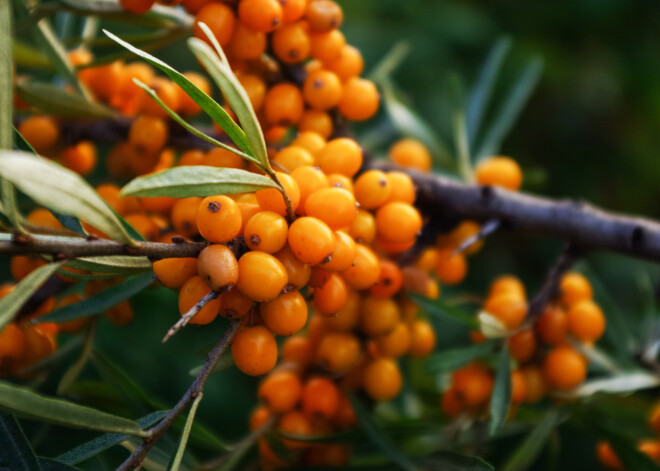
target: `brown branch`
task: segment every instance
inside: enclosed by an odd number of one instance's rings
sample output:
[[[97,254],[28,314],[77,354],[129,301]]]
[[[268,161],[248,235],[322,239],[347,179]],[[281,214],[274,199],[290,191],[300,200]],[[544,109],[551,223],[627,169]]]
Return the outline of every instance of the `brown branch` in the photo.
[[[202,393],[205,385],[219,360],[231,342],[240,325],[240,321],[236,320],[231,322],[229,326],[217,343],[207,356],[207,360],[202,369],[192,384],[180,400],[158,424],[149,430],[151,434],[149,438],[145,439],[139,447],[133,451],[129,457],[117,468],[117,471],[127,471],[139,467],[146,456],[156,443],[175,422],[178,418],[188,407],[198,395]]]
[[[162,340],[163,344],[164,343],[181,329],[186,326],[191,319],[196,315],[210,302],[220,296],[221,292],[219,291],[211,291],[203,297],[199,299],[195,305],[185,313],[181,315],[180,319],[170,328]]]

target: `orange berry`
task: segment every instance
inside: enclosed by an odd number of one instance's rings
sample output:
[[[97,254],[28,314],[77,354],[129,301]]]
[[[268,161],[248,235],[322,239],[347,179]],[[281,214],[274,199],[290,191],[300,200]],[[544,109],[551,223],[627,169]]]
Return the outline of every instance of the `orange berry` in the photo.
[[[305,205],[307,200],[310,195],[321,189],[329,187],[327,176],[317,167],[307,166],[301,166],[296,168],[291,172],[290,176],[298,185],[300,193],[300,202],[295,212],[300,215],[305,215]]]
[[[400,321],[395,327],[395,328],[388,333],[375,339],[375,344],[380,355],[390,358],[399,358],[407,353],[411,344],[411,333],[407,325]]]
[[[388,179],[384,172],[377,170],[370,170],[361,174],[355,182],[354,187],[355,198],[363,209],[376,209],[385,203],[388,199],[392,188]]]
[[[362,164],[363,158],[361,149],[355,140],[347,138],[336,138],[328,142],[318,153],[317,158],[320,166],[324,173],[328,174],[337,173],[350,177],[356,174]]]
[[[375,85],[372,81],[358,77],[354,77],[349,79],[344,83],[341,96],[338,105],[338,109],[341,115],[345,118],[352,121],[363,121],[368,119],[375,115],[379,108],[380,95]]]
[[[332,134],[333,130],[333,124],[332,119],[327,112],[309,109],[303,112],[298,122],[298,128],[299,132],[311,131],[319,134],[325,139],[329,138]]]
[[[285,25],[273,32],[272,39],[272,46],[275,56],[283,62],[289,64],[298,63],[304,61],[309,54],[311,46],[309,36],[303,23],[291,23]]]
[[[349,229],[349,234],[356,242],[364,244],[370,244],[375,239],[376,231],[376,221],[374,217],[370,212],[360,209],[357,213],[355,219]]]
[[[403,282],[403,277],[401,271],[396,263],[388,260],[380,260],[380,274],[376,285],[370,288],[370,294],[380,297],[389,297],[393,296],[401,289]]]
[[[401,202],[413,205],[416,197],[416,192],[414,184],[411,178],[405,173],[397,171],[391,171],[386,173],[386,177],[388,181],[390,189],[391,190],[386,202]]]
[[[300,411],[296,410],[292,410],[284,414],[279,420],[276,427],[280,431],[290,435],[299,436],[303,437],[312,435],[313,430],[312,425],[304,414]],[[305,448],[309,446],[309,442],[287,439],[283,439],[282,442],[287,448],[296,449]]]
[[[587,366],[586,361],[581,354],[570,347],[564,346],[560,346],[549,352],[545,360],[544,367],[544,375],[546,380],[551,387],[560,390],[568,390],[572,389],[580,384],[585,380],[587,372]]]
[[[519,370],[515,370],[511,372],[511,400],[513,404],[518,404],[524,401],[527,396],[527,385],[523,373]]]
[[[593,293],[591,285],[587,279],[581,273],[571,272],[563,276],[560,282],[560,288],[561,296],[560,300],[563,305],[570,306],[584,300],[591,300],[593,296]]]
[[[164,104],[174,111],[178,113],[181,103],[181,93],[177,85],[170,80],[162,77],[153,77],[148,84],[150,88],[154,90],[156,94]],[[163,118],[167,118],[168,114],[159,104],[145,93],[141,95],[141,100],[139,104],[139,109],[142,113]]]
[[[457,417],[464,411],[465,407],[461,397],[460,398],[455,388],[451,387],[442,395],[441,402],[441,407],[443,411],[448,417],[453,418]]]
[[[489,297],[493,297],[498,294],[506,292],[511,292],[518,295],[520,298],[525,299],[526,295],[525,287],[519,279],[510,275],[504,275],[495,279],[490,287],[489,293]]]
[[[287,242],[288,226],[286,221],[283,216],[270,211],[263,211],[252,216],[245,226],[244,233],[245,242],[251,250],[259,250],[268,253],[275,253],[282,249]]]
[[[571,306],[567,313],[568,328],[570,332],[574,337],[583,342],[595,342],[601,337],[605,330],[606,319],[603,313],[599,306],[590,300],[584,300]]]
[[[294,254],[303,262],[315,265],[329,260],[335,249],[336,244],[333,232],[328,225],[319,219],[312,217],[301,217],[292,223],[289,229],[288,236],[288,240],[289,246]]]
[[[119,0],[122,8],[134,14],[143,14],[147,12],[151,8],[155,2],[155,0]]]
[[[45,116],[32,116],[21,122],[18,126],[18,131],[23,137],[34,149],[38,154],[43,154],[52,149],[59,139],[59,129],[56,122],[53,118]]]
[[[336,74],[343,82],[355,77],[357,77],[362,73],[364,66],[364,62],[360,51],[356,48],[346,43],[342,48],[338,56],[334,59],[325,63],[326,68]]]
[[[188,94],[184,92],[182,88],[178,88],[179,96],[179,109],[181,114],[191,116],[197,114],[201,111],[200,107]],[[195,85],[203,92],[208,95],[211,95],[211,85],[206,77],[196,72],[185,72],[183,75]]]
[[[415,238],[422,226],[422,220],[420,215],[416,208],[408,204],[399,202],[385,204],[379,208],[376,214],[376,227],[379,235],[385,239],[392,242],[407,242]]]
[[[27,217],[27,221],[32,225],[39,228],[44,228],[57,230],[62,228],[62,225],[53,214],[49,210],[41,208],[37,208],[29,213]]]
[[[327,32],[317,32],[310,34],[311,48],[310,55],[315,59],[325,62],[330,62],[337,58],[346,44],[346,39],[339,29],[334,29]]]
[[[337,75],[332,72],[325,70],[317,70],[308,75],[303,85],[303,96],[306,103],[313,108],[318,110],[325,111],[334,107],[338,104],[342,96],[342,85]]]
[[[291,143],[291,146],[301,147],[305,149],[313,155],[315,154],[325,145],[326,141],[321,135],[315,132],[311,131],[301,131],[297,136]]]
[[[261,316],[265,324],[274,334],[287,336],[294,334],[304,327],[306,323],[308,314],[307,309],[307,305],[302,295],[297,290],[280,295],[276,300],[261,304],[260,309]]]
[[[209,294],[211,290],[204,282],[200,276],[193,276],[184,283],[179,293],[178,304],[180,314],[184,314],[194,307],[200,299]],[[220,299],[216,298],[208,302],[188,323],[201,325],[208,324],[216,318],[220,307]]]
[[[355,260],[352,266],[342,273],[342,277],[351,288],[358,290],[365,290],[371,287],[377,282],[380,272],[380,264],[379,260],[370,248],[361,244],[356,244],[356,251]]]
[[[389,401],[398,395],[402,387],[402,378],[401,373],[397,365],[392,359],[385,358],[375,360],[368,364],[364,372],[363,386],[367,394],[376,401]]]
[[[198,234],[197,219],[197,214],[202,198],[196,197],[191,197],[178,200],[172,208],[170,218],[175,231],[185,237],[192,237]]]
[[[490,157],[476,166],[475,175],[477,182],[482,185],[500,186],[509,190],[516,191],[522,186],[522,172],[518,164],[512,159],[508,157]]]
[[[457,371],[452,375],[453,381],[453,386],[459,399],[468,406],[472,407],[482,405],[490,398],[493,386],[493,379],[491,373],[485,367],[478,365],[469,365]]]
[[[527,314],[527,303],[516,294],[510,293],[502,293],[490,298],[485,304],[483,309],[490,314],[497,318],[509,329],[513,329],[519,326],[524,320]]]
[[[328,316],[336,314],[346,303],[348,298],[348,289],[344,281],[339,275],[332,273],[322,286],[314,289],[313,297],[315,306],[320,313]]]
[[[356,246],[355,242],[351,236],[341,231],[336,231],[334,234],[336,243],[334,252],[330,261],[322,264],[323,268],[330,271],[342,272],[348,269],[353,265],[356,255]]]
[[[22,330],[14,324],[8,324],[5,328],[0,331],[0,375],[5,372],[11,369],[15,363],[21,360],[24,355],[26,348],[26,341],[25,336]]]
[[[302,409],[306,416],[313,419],[329,419],[335,415],[339,406],[339,392],[336,385],[328,379],[319,377],[310,379],[303,385],[302,400]]]
[[[264,104],[264,112],[267,122],[273,125],[295,125],[300,119],[304,109],[302,93],[295,85],[287,83],[280,83],[270,88],[266,94]]]
[[[238,288],[234,287],[222,295],[221,308],[219,315],[228,319],[238,319],[243,317],[250,311],[254,304],[253,300],[246,296]]]
[[[265,302],[270,301],[278,297],[287,283],[287,273],[285,268],[280,261],[273,256],[263,252],[253,251],[245,254],[238,261],[239,274],[237,283],[237,287],[246,295],[252,299],[259,302]]]
[[[166,122],[160,118],[152,116],[143,115],[138,117],[130,126],[128,137],[128,141],[139,153],[152,154],[156,154],[159,150],[163,148],[167,140],[169,132]]]
[[[44,265],[46,265],[47,262],[39,257],[31,256],[18,255],[12,257],[10,263],[10,269],[12,276],[16,281],[20,281],[30,274],[31,272]]]
[[[536,336],[532,330],[524,330],[510,337],[508,341],[508,345],[511,356],[519,363],[523,363],[529,360],[534,354],[536,350]]]
[[[268,188],[256,192],[256,197],[261,209],[265,211],[271,211],[284,216],[286,215],[286,205],[281,192],[274,188]],[[294,211],[300,203],[300,191],[296,182],[291,176],[281,172],[276,172],[278,178],[290,200]]]
[[[314,350],[309,338],[305,335],[298,335],[287,338],[284,343],[282,349],[282,358],[285,363],[292,363],[297,365],[302,369],[304,369],[311,365],[313,360]]]
[[[353,193],[353,184],[351,178],[341,174],[335,173],[327,176],[330,187],[341,188]]]
[[[288,171],[292,172],[300,167],[309,167],[315,165],[315,160],[310,152],[303,148],[292,145],[287,147],[286,147],[277,153],[273,161]]]
[[[288,245],[285,246],[285,247],[274,255],[284,267],[287,273],[288,283],[290,285],[297,289],[300,289],[306,285],[311,275],[311,266],[297,258]]]
[[[548,305],[536,322],[536,331],[542,341],[547,344],[554,345],[558,345],[564,342],[568,328],[568,319],[566,313],[558,306]]]
[[[160,197],[150,197],[140,198],[139,201],[140,206],[146,211],[150,212],[165,213],[169,213],[177,200],[175,198],[164,196]]]
[[[241,22],[251,29],[255,31],[267,33],[278,27],[283,22],[283,12],[280,3],[276,0],[240,0],[238,7],[238,14]]]
[[[240,74],[238,77],[239,81],[245,90],[254,110],[259,110],[263,104],[266,93],[266,85],[262,79],[258,75],[252,74]]]
[[[159,282],[166,287],[174,289],[182,287],[186,281],[197,274],[197,258],[168,258],[155,261],[153,265],[154,272]]]
[[[346,189],[329,187],[320,189],[313,193],[306,199],[305,206],[305,215],[319,219],[326,223],[331,229],[336,230],[349,227],[353,222],[357,214],[357,207],[355,197]]]
[[[425,172],[430,172],[432,165],[432,158],[430,153],[426,146],[420,141],[410,138],[398,140],[390,149],[389,152],[389,157],[395,164],[405,168],[413,168]]]
[[[396,302],[388,298],[381,298],[368,296],[362,299],[361,310],[361,329],[367,336],[376,337],[387,334],[393,330],[399,322],[401,317],[399,308]]]
[[[331,0],[317,0],[307,3],[307,8],[305,12],[305,18],[308,23],[311,30],[315,32],[327,32],[339,28],[343,20],[343,13],[341,7],[335,2]]]
[[[196,37],[210,43],[210,42],[203,30],[199,27],[198,23],[205,23],[209,28],[221,46],[227,45],[232,35],[235,23],[235,17],[231,8],[220,2],[212,2],[205,5],[196,13],[193,30]]]
[[[207,240],[214,243],[221,243],[230,241],[239,234],[242,224],[242,214],[237,204],[231,198],[222,195],[204,198],[200,203],[197,212],[196,222],[199,233]]]
[[[276,413],[284,413],[293,409],[297,404],[300,399],[302,391],[302,385],[300,380],[297,375],[290,371],[282,370],[271,373],[260,385],[257,392],[259,399],[265,402],[270,410]]]
[[[254,431],[260,428],[266,424],[272,416],[272,414],[267,406],[260,405],[253,411],[250,417],[249,427],[250,431]]]
[[[229,53],[232,59],[241,60],[254,60],[259,58],[266,50],[267,44],[266,34],[262,32],[252,30],[241,22],[237,22],[235,26],[231,38],[227,47]]]
[[[410,325],[411,335],[411,342],[408,354],[413,358],[424,358],[434,351],[436,344],[436,335],[430,323],[424,320],[416,320]]]
[[[258,326],[248,327],[241,330],[235,335],[231,347],[232,359],[239,370],[248,375],[253,376],[257,376],[262,375],[273,369],[277,360],[277,344],[273,335],[265,326],[257,325]]]
[[[361,296],[356,291],[349,289],[346,302],[342,308],[333,316],[323,316],[324,324],[333,331],[350,332],[358,326],[360,315]]]
[[[141,235],[147,240],[152,241],[156,240],[158,236],[158,228],[154,222],[150,218],[144,214],[137,213],[133,213],[126,216],[125,217],[126,222],[132,227]]]
[[[198,271],[199,275],[210,288],[215,291],[227,291],[238,281],[238,264],[234,254],[230,249],[223,245],[217,244],[209,246],[202,250],[198,257]]]
[[[597,443],[596,453],[597,457],[601,464],[605,466],[610,469],[622,471],[625,469],[623,464],[615,453],[612,449],[608,442],[602,441]]]
[[[339,373],[347,371],[358,363],[361,352],[360,343],[356,337],[349,333],[338,332],[329,333],[323,337],[317,349],[316,355],[316,359],[319,365],[327,371],[331,373]]]
[[[660,403],[657,403],[651,410],[648,417],[648,421],[650,426],[656,433],[660,434]]]
[[[528,366],[520,370],[523,375],[525,382],[526,395],[524,401],[530,404],[534,404],[540,401],[545,394],[547,389],[545,379],[540,368],[536,366]]]
[[[82,141],[75,145],[67,148],[62,151],[61,156],[64,165],[70,169],[82,175],[88,175],[95,167],[97,159],[96,147],[91,141]]]

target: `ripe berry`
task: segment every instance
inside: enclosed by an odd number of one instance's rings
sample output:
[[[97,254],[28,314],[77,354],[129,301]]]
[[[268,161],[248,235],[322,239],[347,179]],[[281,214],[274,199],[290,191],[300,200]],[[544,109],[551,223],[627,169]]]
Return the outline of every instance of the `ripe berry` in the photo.
[[[194,276],[184,283],[179,293],[178,304],[180,314],[184,314],[196,305],[199,300],[208,294],[211,290],[199,276]],[[208,324],[213,321],[216,317],[220,308],[220,299],[216,298],[208,302],[188,323],[201,325]]]
[[[393,162],[401,167],[416,169],[425,172],[431,171],[432,161],[430,153],[425,145],[419,141],[411,138],[406,138],[398,141],[389,149],[389,157]]]
[[[519,370],[515,370],[511,372],[511,400],[513,404],[518,404],[524,401],[527,395],[527,385],[523,373]]]
[[[220,148],[214,148],[207,153],[200,164],[214,167],[244,169],[244,160],[239,156],[227,150]]]
[[[520,363],[523,363],[529,360],[534,354],[536,350],[536,336],[532,330],[524,330],[510,337],[508,343],[510,353],[513,358]]]
[[[285,247],[274,255],[281,263],[284,267],[287,273],[288,280],[288,284],[296,289],[300,289],[306,285],[311,275],[311,269],[310,265],[298,259],[287,244]]]
[[[143,14],[147,12],[151,8],[155,2],[155,0],[119,0],[122,8],[134,14]]]
[[[298,335],[287,338],[282,347],[282,359],[284,363],[292,363],[303,369],[307,368],[312,363],[313,359],[314,350],[310,340],[306,335]]]
[[[522,172],[518,164],[512,159],[508,157],[491,157],[477,165],[475,172],[476,179],[479,184],[484,185],[500,186],[506,189],[514,191],[518,190],[522,183]]]
[[[82,175],[88,175],[95,167],[97,159],[96,147],[91,141],[82,141],[75,145],[67,148],[62,151],[61,156],[64,165],[68,168]]]
[[[594,342],[600,338],[605,330],[605,317],[601,309],[592,300],[584,300],[571,306],[567,313],[568,327],[571,334],[580,341],[587,342]]]
[[[279,420],[276,426],[278,431],[284,432],[286,434],[303,437],[312,435],[313,430],[312,425],[305,415],[300,411],[296,410],[292,410],[283,415]],[[310,446],[309,442],[303,441],[299,441],[288,439],[283,439],[282,442],[287,448],[294,449],[306,448],[306,447]]]
[[[164,147],[169,134],[168,128],[166,123],[162,118],[146,115],[141,115],[130,126],[128,137],[128,142],[141,153],[148,154],[154,154]]]
[[[232,251],[224,245],[217,244],[209,246],[202,250],[198,257],[198,271],[199,275],[210,288],[215,291],[221,290],[225,291],[232,287],[238,281],[238,263]]]
[[[377,401],[389,401],[398,395],[402,387],[402,378],[401,373],[397,365],[392,359],[382,358],[373,361],[367,365],[364,374],[363,386],[368,395]]]
[[[356,252],[354,264],[348,269],[341,274],[344,279],[351,288],[358,290],[364,290],[369,288],[377,282],[380,272],[380,264],[379,260],[370,248],[361,244],[356,244]]]
[[[336,106],[339,102],[342,96],[342,85],[337,75],[332,72],[323,69],[313,72],[308,75],[303,85],[303,96],[306,103],[313,108],[322,111],[328,110]]]
[[[554,388],[562,391],[572,389],[580,384],[585,380],[587,372],[587,365],[585,360],[582,355],[570,347],[560,346],[549,352],[545,360],[544,367],[544,376],[549,385]]]
[[[315,132],[311,131],[301,131],[297,136],[291,143],[292,147],[293,146],[301,147],[305,149],[313,155],[315,154],[325,145],[326,141],[321,135]]]
[[[479,365],[473,364],[456,371],[452,374],[453,384],[458,398],[468,406],[478,406],[484,403],[490,398],[493,386],[493,379],[491,373],[484,367]]]
[[[280,83],[270,88],[266,94],[264,105],[264,112],[267,122],[273,125],[295,125],[300,119],[304,109],[303,98],[299,89],[294,85],[287,83]]]
[[[390,297],[396,294],[401,289],[403,282],[403,276],[397,264],[388,260],[380,260],[380,273],[376,285],[370,288],[370,294],[380,297]]]
[[[231,352],[234,363],[240,371],[251,376],[257,376],[262,375],[273,369],[277,360],[277,344],[273,335],[266,327],[258,325],[259,326],[248,327],[241,330],[235,335],[231,347]]]
[[[501,293],[489,299],[484,306],[484,310],[498,319],[509,329],[513,329],[519,326],[524,320],[527,313],[527,303],[516,294],[508,293]]]
[[[338,173],[350,177],[356,174],[362,164],[363,159],[362,155],[362,151],[355,140],[346,138],[337,138],[328,142],[318,153],[317,158],[322,171],[327,174]]]
[[[274,334],[286,336],[294,334],[305,326],[307,319],[308,311],[306,302],[302,295],[297,291],[293,291],[280,295],[276,300],[261,304],[260,309],[261,316],[265,324]]]
[[[317,32],[310,34],[311,48],[310,54],[313,58],[327,63],[337,58],[346,44],[346,39],[339,29],[334,29],[328,32],[320,33]]]
[[[370,212],[359,209],[355,219],[348,230],[349,234],[357,243],[366,244],[370,244],[375,239],[376,231],[376,222],[374,217]]]
[[[346,302],[342,308],[333,316],[323,316],[323,321],[326,326],[333,331],[350,332],[358,326],[360,315],[361,296],[356,291],[349,289]]]
[[[297,375],[290,371],[283,370],[273,372],[260,384],[257,392],[259,399],[265,402],[270,410],[278,414],[287,412],[293,409],[297,404],[300,399],[302,391],[302,385],[300,380]]]
[[[567,330],[568,332],[568,320],[566,314],[561,307],[550,305],[545,308],[543,312],[536,322],[536,331],[542,341],[547,344],[554,345],[559,345],[565,341]]]
[[[560,283],[561,299],[561,303],[566,306],[570,306],[581,301],[592,299],[593,293],[591,285],[587,279],[582,274],[573,272],[563,276]]]
[[[310,109],[303,112],[298,123],[298,128],[299,132],[311,131],[319,134],[325,139],[329,138],[332,134],[333,130],[333,123],[331,117],[325,112]]]
[[[241,60],[254,60],[259,58],[266,50],[267,44],[266,34],[262,32],[252,30],[246,26],[242,22],[238,22],[235,26],[230,40],[227,46],[227,50],[232,59]]]
[[[436,344],[436,336],[432,326],[426,320],[416,320],[410,325],[411,335],[411,342],[408,354],[413,358],[424,358],[434,351]]]
[[[297,183],[300,193],[300,202],[295,212],[300,215],[305,215],[305,205],[307,200],[310,195],[321,189],[329,187],[328,177],[317,167],[309,166],[300,166],[292,171],[290,175],[293,180]]]
[[[352,237],[344,232],[336,231],[334,233],[336,243],[332,258],[329,262],[321,264],[323,268],[330,271],[342,272],[350,268],[354,263],[356,255],[356,244]]]
[[[544,397],[547,388],[544,376],[540,368],[536,366],[528,366],[520,370],[525,380],[526,388],[525,386],[526,392],[525,403],[534,404],[540,401]]]
[[[358,363],[361,352],[360,343],[356,337],[349,333],[337,333],[329,333],[323,337],[317,349],[316,356],[317,363],[328,372],[333,373],[338,373],[345,372]]]
[[[245,90],[254,110],[257,111],[262,107],[266,93],[266,86],[263,80],[258,75],[252,74],[240,74],[236,76]]]
[[[499,293],[510,292],[516,294],[524,300],[526,297],[525,287],[519,279],[510,275],[503,275],[494,280],[490,287],[489,293],[488,297],[493,297]]]
[[[186,93],[184,92],[182,88],[178,88],[180,100],[180,106],[179,104],[180,113],[184,115],[190,116],[198,114],[201,110],[200,106]],[[195,85],[203,92],[209,96],[211,93],[211,85],[206,77],[196,72],[185,72],[183,75]]]
[[[292,23],[283,26],[274,32],[272,36],[272,43],[273,51],[278,59],[285,63],[291,64],[301,62],[305,60],[309,54],[311,46],[310,39],[305,27],[302,23]]]
[[[260,428],[266,424],[270,419],[272,417],[272,413],[270,412],[269,408],[263,405],[260,405],[253,411],[250,417],[249,425],[250,431],[254,431]]]
[[[319,219],[326,223],[331,229],[336,230],[349,227],[354,220],[357,214],[357,207],[355,198],[351,193],[343,188],[323,188],[309,195],[305,203],[305,215]]]
[[[320,313],[328,316],[336,314],[345,304],[348,298],[348,289],[343,279],[335,273],[332,273],[321,287],[314,289],[313,297],[315,306]]]
[[[336,245],[334,235],[331,229],[322,221],[316,218],[310,217],[301,217],[292,223],[289,229],[288,238],[289,246],[294,254],[303,262],[315,265],[328,260],[333,253]]]
[[[222,195],[204,198],[200,203],[197,211],[196,220],[198,231],[204,238],[213,243],[222,243],[230,241],[239,234],[242,224],[242,214],[236,203],[231,198]]]
[[[336,74],[342,82],[344,82],[354,77],[358,77],[362,73],[364,66],[364,62],[360,51],[356,48],[348,44],[344,45],[339,54],[335,59],[325,63],[325,67]]]
[[[395,328],[388,333],[375,339],[375,344],[379,354],[385,357],[392,358],[399,358],[407,353],[411,344],[411,334],[410,330],[406,324],[400,321],[395,327]]]
[[[396,302],[388,298],[381,298],[370,296],[363,298],[361,308],[362,313],[361,322],[361,329],[367,336],[376,337],[387,334],[396,327],[400,320],[400,311]]]
[[[282,23],[283,17],[283,12],[280,3],[276,0],[241,0],[238,7],[238,14],[241,21],[243,23],[251,29],[255,31],[267,33],[274,30]]]
[[[179,288],[189,279],[197,274],[197,258],[168,258],[159,260],[153,263],[154,272],[159,282],[164,286],[174,289]]]
[[[238,319],[244,317],[250,310],[254,304],[253,300],[248,297],[237,288],[233,287],[227,292],[222,295],[221,308],[219,315],[228,319]]]
[[[50,117],[42,116],[33,116],[21,122],[18,126],[18,131],[23,137],[34,149],[38,154],[43,154],[52,149],[59,139],[59,129],[54,119]]]
[[[372,81],[358,77],[352,77],[343,84],[342,94],[338,104],[338,109],[341,115],[345,118],[352,121],[363,121],[368,119],[375,115],[379,107],[380,95],[375,85]]]
[[[22,359],[23,356],[26,349],[26,341],[22,330],[14,324],[8,324],[4,329],[0,331],[0,375],[11,368],[13,364]]]
[[[238,261],[239,274],[236,286],[246,295],[255,301],[262,302],[266,302],[277,298],[287,283],[287,273],[284,267],[276,258],[269,254],[257,251],[245,253]]]
[[[339,393],[337,387],[333,382],[325,378],[311,378],[304,384],[302,395],[302,409],[306,416],[312,419],[329,419],[334,416],[338,409],[339,405]]]
[[[283,216],[273,212],[267,211],[263,211],[252,216],[245,226],[244,233],[244,238],[246,243],[251,250],[259,250],[271,254],[277,252],[283,248],[287,241],[288,227],[287,223]]]
[[[265,211],[271,211],[284,216],[286,215],[286,205],[282,194],[278,189],[272,188],[256,191],[257,200],[261,209]],[[278,178],[290,200],[294,211],[300,203],[300,192],[297,184],[291,176],[281,172],[276,172]]]

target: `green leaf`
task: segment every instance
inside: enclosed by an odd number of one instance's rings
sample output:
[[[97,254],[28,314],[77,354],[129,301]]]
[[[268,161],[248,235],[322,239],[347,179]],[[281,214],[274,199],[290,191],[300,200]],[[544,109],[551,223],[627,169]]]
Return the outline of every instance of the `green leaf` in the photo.
[[[88,101],[80,95],[71,93],[56,85],[28,80],[23,80],[16,85],[16,91],[18,96],[28,104],[42,111],[51,116],[63,118],[111,118],[116,116],[116,113],[111,109],[101,104]]]
[[[655,388],[660,386],[660,377],[656,374],[652,374],[641,371],[636,372],[625,372],[609,378],[591,380],[584,383],[572,391],[571,390],[561,396],[574,397],[587,397],[597,393],[610,393],[617,394],[634,392],[639,390]]]
[[[497,341],[488,341],[483,343],[472,345],[465,347],[437,352],[428,357],[426,361],[426,367],[429,372],[435,374],[450,372],[484,356],[492,352],[497,345]]]
[[[249,155],[253,154],[252,150],[245,132],[238,126],[223,108],[182,74],[177,71],[167,64],[153,56],[127,43],[104,29],[104,33],[113,40],[124,47],[145,60],[150,64],[164,72],[168,77],[176,83],[221,127],[238,147],[244,152]]]
[[[15,417],[11,415],[0,414],[0,442],[3,444],[0,448],[0,469],[4,469],[14,471],[37,471],[42,469],[36,456],[20,425]]]
[[[501,471],[524,471],[529,469],[533,464],[546,443],[550,435],[559,421],[559,412],[556,410],[550,410],[529,434],[501,469]]]
[[[9,323],[13,320],[14,317],[34,292],[62,266],[62,262],[57,262],[44,265],[33,271],[16,285],[13,290],[0,300],[0,331]]]
[[[246,153],[254,156],[264,170],[271,170],[266,148],[265,140],[256,114],[253,109],[248,95],[234,74],[230,67],[223,63],[210,47],[203,41],[197,38],[189,38],[188,45],[197,59],[201,62],[223,93],[226,100],[235,114],[244,131],[250,146],[248,150],[242,148]]]
[[[23,219],[17,205],[17,195],[14,187],[10,182],[3,178],[0,178],[0,191],[4,212],[7,217],[14,228],[18,229],[21,233],[26,233],[22,223]]]
[[[366,409],[352,392],[348,392],[348,397],[355,413],[357,419],[364,431],[375,445],[382,450],[385,455],[402,469],[409,471],[414,471],[416,467],[412,461],[398,450],[382,430],[372,419]]]
[[[44,54],[35,48],[28,44],[15,38],[12,41],[12,54],[13,60],[16,66],[22,68],[45,69],[51,66],[50,62]]]
[[[498,152],[504,140],[513,127],[523,109],[537,84],[540,78],[543,65],[543,61],[539,58],[533,58],[527,65],[519,77],[513,84],[507,94],[498,112],[496,113],[491,125],[481,143],[479,150],[475,155],[477,161],[494,154]]]
[[[167,196],[182,198],[195,196],[202,197],[224,194],[233,194],[251,192],[266,188],[277,188],[277,186],[270,178],[243,170],[238,169],[203,166],[182,166],[172,168],[140,177],[133,180],[122,189],[121,196],[137,196],[144,197]]]
[[[97,322],[93,322],[86,328],[85,339],[80,357],[69,367],[63,375],[58,385],[56,394],[59,396],[65,395],[68,391],[70,387],[78,378],[87,363],[93,349],[97,326]]]
[[[395,70],[398,68],[411,51],[411,45],[406,41],[399,41],[392,47],[370,72],[368,78],[375,82],[380,83],[384,80],[390,79]]]
[[[466,111],[468,136],[470,145],[473,147],[479,132],[483,117],[488,109],[493,90],[495,86],[499,73],[505,58],[513,43],[510,38],[505,37],[498,40],[491,50],[481,70],[477,81],[470,94]]]
[[[426,469],[430,469],[446,471],[494,471],[494,467],[485,461],[478,457],[465,455],[449,451],[440,451],[433,454],[429,457],[422,459],[421,463]]]
[[[403,102],[398,96],[394,86],[390,80],[384,80],[380,82],[383,92],[383,101],[387,112],[394,125],[403,135],[417,139],[425,144],[429,149],[437,163],[446,169],[455,169],[455,165],[454,160],[451,155],[446,146],[427,123],[418,115],[407,106]]]
[[[479,324],[475,317],[469,313],[438,299],[430,299],[414,293],[410,293],[408,296],[421,308],[431,315],[446,319],[452,320],[461,324],[473,330],[479,330]]]
[[[118,284],[97,293],[79,302],[61,307],[44,316],[39,317],[32,322],[36,323],[51,322],[60,323],[100,314],[135,295],[150,285],[153,281],[153,275],[148,273],[127,279]]]
[[[0,149],[11,149],[13,140],[13,104],[12,81],[12,45],[11,38],[12,34],[11,19],[11,6],[9,1],[3,1],[0,5]]]
[[[47,397],[36,393],[28,388],[0,381],[0,407],[11,412],[42,422],[47,422],[69,427],[80,428],[110,432],[123,433],[140,437],[148,437],[149,433],[143,431],[136,422],[125,418],[112,415],[104,412],[63,400]]]
[[[171,118],[191,133],[201,139],[206,141],[215,146],[224,149],[258,165],[260,163],[251,156],[240,151],[219,141],[197,129],[186,121],[179,115],[165,104],[152,89],[145,84],[134,78],[133,80],[135,84],[143,90],[165,110]]]
[[[40,205],[64,214],[75,216],[87,222],[114,240],[132,244],[133,241],[111,209],[108,205],[80,175],[55,163],[24,152],[16,151],[5,151],[0,153],[0,176],[5,178]]]
[[[39,463],[43,471],[80,471],[80,469],[57,461],[53,459],[43,457],[39,457]]]
[[[130,438],[130,435],[125,434],[107,433],[96,438],[68,451],[56,457],[55,460],[66,464],[73,465],[84,461]],[[156,411],[141,418],[136,421],[142,429],[146,429],[152,426],[161,420],[170,411]]]
[[[199,393],[192,404],[184,427],[182,431],[177,449],[168,468],[169,471],[178,471],[185,451],[198,406],[202,399],[203,394]]]
[[[82,257],[68,262],[65,266],[82,270],[87,270],[98,273],[102,273],[122,275],[133,274],[152,270],[152,264],[147,257],[119,256],[100,256],[96,257]],[[75,277],[75,273],[70,276]]]
[[[511,401],[511,383],[510,360],[509,352],[506,343],[503,342],[498,361],[497,374],[490,402],[490,415],[489,432],[491,436],[496,434],[499,429],[505,422],[509,412]]]
[[[34,149],[20,133],[16,128],[17,127],[11,126],[13,127],[14,141],[14,145],[17,150],[21,150],[27,152],[29,152],[35,155],[38,155]]]

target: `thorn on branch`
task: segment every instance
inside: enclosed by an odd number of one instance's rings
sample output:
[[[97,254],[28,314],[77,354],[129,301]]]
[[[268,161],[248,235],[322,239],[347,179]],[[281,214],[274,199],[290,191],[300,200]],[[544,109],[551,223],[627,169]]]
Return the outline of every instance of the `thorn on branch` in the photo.
[[[164,343],[186,325],[194,316],[200,312],[202,308],[211,301],[219,297],[221,293],[218,291],[210,291],[209,293],[200,299],[198,301],[191,309],[181,316],[181,317],[168,331],[162,340],[163,344]]]

